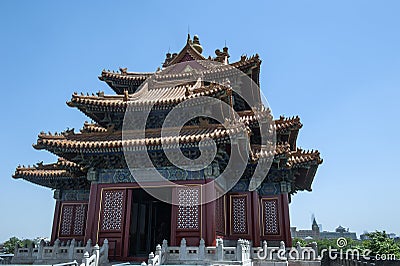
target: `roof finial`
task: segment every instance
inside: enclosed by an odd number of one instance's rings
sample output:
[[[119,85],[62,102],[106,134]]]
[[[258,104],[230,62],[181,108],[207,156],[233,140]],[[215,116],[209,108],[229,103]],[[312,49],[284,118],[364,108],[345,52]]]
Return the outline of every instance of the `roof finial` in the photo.
[[[188,29],[187,42],[188,44],[190,41],[190,27],[188,24]]]
[[[200,43],[198,35],[194,35],[192,44],[193,48],[195,48],[197,52],[199,52],[201,54],[203,50],[203,49]]]

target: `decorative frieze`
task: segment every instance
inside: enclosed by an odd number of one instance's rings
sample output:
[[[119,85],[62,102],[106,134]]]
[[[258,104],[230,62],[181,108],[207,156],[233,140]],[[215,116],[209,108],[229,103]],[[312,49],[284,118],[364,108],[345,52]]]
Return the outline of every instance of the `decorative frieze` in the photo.
[[[157,168],[158,173],[168,180],[172,181],[185,180],[200,180],[204,179],[204,170],[196,171],[188,171],[175,167],[166,167],[162,168]],[[99,176],[98,181],[100,183],[131,183],[136,182],[129,169],[100,169],[98,176]],[[155,169],[150,169],[148,170],[144,169],[142,170],[135,170],[136,174],[141,176],[141,179],[145,179],[149,181],[154,180],[154,174],[151,172]]]
[[[88,201],[89,199],[90,191],[88,190],[55,190],[54,193],[54,197],[56,200],[65,201]]]

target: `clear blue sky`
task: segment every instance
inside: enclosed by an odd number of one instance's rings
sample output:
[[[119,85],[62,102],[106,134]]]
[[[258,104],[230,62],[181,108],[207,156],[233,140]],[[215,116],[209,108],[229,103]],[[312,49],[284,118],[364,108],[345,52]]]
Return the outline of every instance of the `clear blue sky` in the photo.
[[[51,190],[10,178],[17,164],[31,164],[41,161],[52,162],[57,159],[47,152],[34,150],[31,146],[40,131],[62,131],[68,127],[79,129],[87,118],[77,110],[69,108],[65,103],[74,91],[93,92],[100,90],[111,93],[110,89],[96,78],[103,69],[116,69],[127,66],[130,71],[154,71],[163,61],[168,50],[179,51],[185,44],[188,25],[192,34],[198,34],[206,55],[213,55],[215,49],[228,45],[232,61],[239,59],[241,55],[258,53],[263,60],[261,72],[261,88],[267,97],[275,115],[300,115],[304,126],[300,133],[298,143],[301,147],[319,149],[324,159],[315,179],[312,193],[297,193],[291,205],[291,224],[302,228],[309,228],[312,213],[329,230],[341,225],[361,233],[365,230],[385,230],[400,234],[399,199],[400,180],[398,164],[400,146],[397,136],[400,129],[399,117],[400,81],[400,1],[388,1],[345,0],[327,1],[194,1],[0,1],[0,10],[1,135],[0,194],[0,242],[14,235],[21,237],[50,236],[54,203]]]

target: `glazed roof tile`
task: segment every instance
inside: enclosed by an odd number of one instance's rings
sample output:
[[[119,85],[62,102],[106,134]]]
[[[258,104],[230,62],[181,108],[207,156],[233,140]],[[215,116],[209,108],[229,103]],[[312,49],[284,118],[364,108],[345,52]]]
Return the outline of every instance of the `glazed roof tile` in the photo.
[[[100,77],[98,78],[101,80],[114,79],[132,81],[143,81],[154,74],[155,73],[149,73],[131,72],[127,72],[126,69],[121,69],[120,68],[121,72],[117,72],[108,70],[103,70]]]
[[[76,134],[71,132],[65,133],[48,134],[42,133],[39,136],[37,143],[33,146],[38,149],[59,148],[72,149],[91,149],[114,148],[121,148],[124,146],[143,146],[172,145],[186,143],[195,143],[208,138],[216,140],[220,139],[222,140],[232,134],[238,134],[245,131],[247,132],[247,129],[240,125],[226,128],[220,125],[211,125],[208,127],[200,127],[194,126],[184,127],[180,132],[180,136],[168,136],[168,130],[163,137],[160,136],[161,132],[159,129],[153,130],[146,130],[146,138],[137,138],[126,140],[122,140],[122,132],[118,131],[109,133],[78,133]],[[129,132],[130,131],[124,133],[126,134],[139,135],[135,132]]]
[[[13,176],[14,178],[33,177],[74,177],[77,173],[81,173],[80,168],[76,163],[72,162],[60,157],[56,163],[47,164],[43,164],[43,162],[38,163],[32,166],[18,166]]]
[[[120,68],[120,71],[103,70],[99,79],[103,81],[108,79],[126,81],[139,81],[143,82],[148,78],[157,73],[147,72],[129,72],[125,69]],[[224,68],[219,68],[215,70],[206,70],[205,72],[206,74],[217,73],[228,70],[232,67],[239,69],[243,69],[251,66],[255,64],[259,64],[262,62],[259,58],[258,54],[248,57],[245,56],[240,59],[242,60],[235,62],[231,63]],[[173,74],[163,74],[158,76],[158,78],[162,79],[176,77],[188,77],[192,75],[189,73],[175,73]],[[198,52],[194,50],[194,54]],[[204,58],[200,60],[204,60],[206,58],[202,57]]]
[[[96,123],[93,123],[85,122],[83,128],[79,131],[82,133],[90,133],[103,132],[107,132],[107,129],[103,127]]]
[[[208,88],[197,88],[195,86],[182,86],[154,88],[152,89],[143,88],[134,94],[118,95],[86,95],[74,93],[70,102],[66,103],[70,106],[73,107],[80,105],[99,106],[103,107],[126,108],[128,105],[133,106],[156,105],[161,105],[176,104],[188,99],[199,97],[212,95],[218,92],[226,90],[227,87],[220,85],[211,86]]]
[[[310,150],[306,151],[302,149],[299,148],[295,151],[290,153],[290,156],[288,160],[288,164],[291,166],[295,165],[299,165],[305,163],[311,162],[315,162],[317,165],[322,164],[323,161],[320,156],[320,152],[317,150]]]

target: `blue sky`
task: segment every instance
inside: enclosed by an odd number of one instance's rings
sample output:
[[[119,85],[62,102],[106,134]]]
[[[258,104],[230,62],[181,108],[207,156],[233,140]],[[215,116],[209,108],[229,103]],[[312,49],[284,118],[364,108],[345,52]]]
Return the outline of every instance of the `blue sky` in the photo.
[[[81,92],[112,91],[96,78],[103,69],[116,69],[127,66],[130,71],[153,71],[160,66],[168,49],[178,52],[185,44],[189,24],[191,34],[198,34],[206,55],[213,55],[215,49],[228,45],[232,61],[238,60],[242,54],[250,55],[258,53],[263,60],[261,72],[261,87],[276,115],[299,115],[304,125],[299,136],[298,145],[303,148],[320,150],[324,161],[317,174],[312,193],[297,193],[291,205],[291,225],[309,229],[313,213],[328,231],[340,225],[360,233],[366,230],[384,230],[400,234],[400,228],[398,207],[400,182],[397,166],[400,145],[396,135],[400,129],[398,103],[400,96],[400,19],[398,15],[400,1],[339,0],[335,1],[203,1],[199,2],[179,1],[117,1],[0,1],[0,48],[1,98],[0,111],[2,115],[0,181],[0,242],[14,235],[27,238],[50,235],[54,204],[51,190],[10,178],[17,164],[31,164],[41,161],[52,162],[57,159],[47,152],[34,150],[32,146],[40,131],[61,131],[69,127],[78,130],[87,118],[77,110],[69,108],[65,103],[75,91]]]

